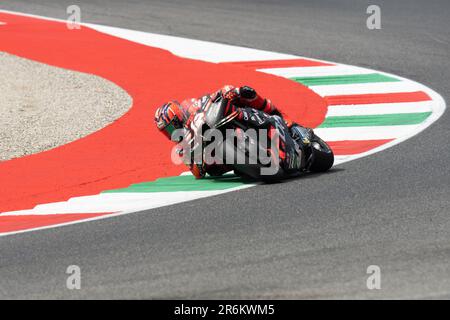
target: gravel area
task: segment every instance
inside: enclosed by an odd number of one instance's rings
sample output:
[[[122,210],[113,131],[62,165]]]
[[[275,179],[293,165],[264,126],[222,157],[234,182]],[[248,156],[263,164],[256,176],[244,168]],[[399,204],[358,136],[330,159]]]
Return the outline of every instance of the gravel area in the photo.
[[[125,113],[131,107],[132,99],[125,91],[110,81],[97,76],[67,70],[40,63],[5,53],[0,51],[0,161],[2,161],[51,149],[83,137],[104,127]]]

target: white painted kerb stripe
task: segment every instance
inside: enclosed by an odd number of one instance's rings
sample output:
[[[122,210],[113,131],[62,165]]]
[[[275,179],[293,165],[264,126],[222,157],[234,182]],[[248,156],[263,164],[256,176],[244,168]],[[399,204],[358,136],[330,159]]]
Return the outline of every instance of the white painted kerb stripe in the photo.
[[[76,197],[64,202],[49,203],[36,206],[34,209],[8,212],[0,214],[0,216],[46,215],[55,214],[82,213],[93,213],[116,212],[130,210],[138,211],[160,207],[212,196],[228,192],[253,186],[254,185],[250,184],[228,189],[211,191],[190,191],[135,193],[104,193],[92,196]]]
[[[355,141],[360,140],[375,140],[394,139],[406,136],[417,131],[420,127],[420,125],[399,125],[397,126],[382,126],[360,127],[348,127],[318,128],[314,129],[314,132],[323,139],[327,141],[338,141],[351,140]]]
[[[331,76],[343,75],[360,74],[365,74],[374,73],[374,71],[369,69],[357,67],[349,66],[335,65],[337,66],[329,66],[307,67],[296,67],[280,68],[258,69],[258,71],[279,76],[288,78],[297,77],[308,77]]]
[[[328,107],[327,117],[334,116],[351,116],[368,115],[391,114],[410,113],[425,112],[429,112],[433,110],[434,101],[423,101],[419,102],[391,103],[372,104],[350,105],[333,105]]]
[[[374,83],[352,84],[329,85],[313,86],[309,86],[309,88],[321,96],[347,95],[364,94],[392,93],[406,92],[410,92],[419,91],[420,87],[413,82],[405,81],[398,82],[384,82]]]

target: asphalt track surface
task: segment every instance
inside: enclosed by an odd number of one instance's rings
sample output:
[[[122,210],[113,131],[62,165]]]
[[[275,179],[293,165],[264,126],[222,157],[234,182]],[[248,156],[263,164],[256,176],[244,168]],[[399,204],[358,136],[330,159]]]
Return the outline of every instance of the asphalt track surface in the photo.
[[[435,124],[415,137],[383,152],[338,166],[327,174],[309,176],[279,184],[267,185],[186,203],[108,219],[0,238],[0,298],[450,298],[450,135],[449,124],[450,116],[447,111]],[[382,29],[370,31],[366,27],[366,8],[372,1],[179,1],[137,1],[80,1],[83,21],[145,31],[219,42],[300,55],[371,68],[406,77],[429,86],[450,102],[449,72],[450,68],[450,1],[377,1],[382,13]],[[14,1],[2,1],[1,8],[65,19],[67,3],[59,1]],[[82,274],[82,290],[66,290],[66,267],[73,264],[80,265]],[[368,265],[379,265],[381,269],[381,290],[368,290],[366,285]]]

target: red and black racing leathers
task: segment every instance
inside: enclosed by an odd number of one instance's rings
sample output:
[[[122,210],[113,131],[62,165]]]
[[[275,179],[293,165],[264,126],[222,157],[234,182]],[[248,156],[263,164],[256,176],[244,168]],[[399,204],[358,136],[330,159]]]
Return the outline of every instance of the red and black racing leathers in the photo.
[[[252,128],[260,128],[275,127],[276,120],[278,120],[278,125],[282,122],[288,132],[290,127],[296,125],[283,113],[275,107],[271,100],[262,97],[252,88],[247,86],[237,88],[228,84],[215,92],[198,98],[184,100],[180,105],[181,110],[184,116],[183,122],[186,128],[190,128],[197,112],[205,108],[220,96],[226,100],[225,116],[237,111],[239,121],[250,122]],[[292,161],[297,156],[298,148],[295,141],[287,134],[280,141],[278,152],[281,166],[288,170],[293,169],[297,169],[298,161]],[[232,169],[229,165],[211,165],[191,163],[190,169],[196,178],[203,178],[207,172],[212,175],[220,175]],[[294,164],[295,168],[291,168]],[[281,119],[285,121],[279,121]]]

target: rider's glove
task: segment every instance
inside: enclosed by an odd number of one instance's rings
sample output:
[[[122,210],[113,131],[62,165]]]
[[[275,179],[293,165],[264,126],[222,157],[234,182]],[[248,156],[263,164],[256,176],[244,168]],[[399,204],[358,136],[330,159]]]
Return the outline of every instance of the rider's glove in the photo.
[[[228,88],[227,86],[223,89],[222,93],[222,97],[229,100],[230,101],[232,101],[238,98],[239,96],[239,94],[238,89],[237,89],[233,87]]]

